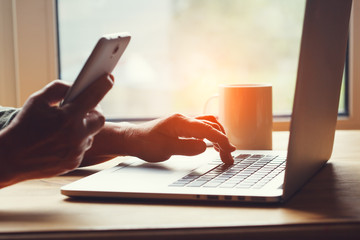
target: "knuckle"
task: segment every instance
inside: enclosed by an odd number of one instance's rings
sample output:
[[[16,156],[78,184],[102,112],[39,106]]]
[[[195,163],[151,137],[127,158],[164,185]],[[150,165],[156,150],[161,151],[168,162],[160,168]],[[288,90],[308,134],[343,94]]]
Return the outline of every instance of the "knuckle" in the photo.
[[[63,85],[67,86],[70,86],[70,84],[62,80],[58,79],[55,80],[51,82],[53,83],[51,84],[59,86],[65,86]]]
[[[213,115],[208,115],[206,116],[209,121],[217,123],[215,122],[217,122],[217,118]]]
[[[175,113],[173,114],[172,114],[170,118],[176,120],[180,119],[184,119],[185,117],[185,116],[179,113]]]
[[[221,128],[218,124],[214,123],[212,124],[213,128],[214,128],[219,131],[221,131]]]
[[[70,85],[66,83],[63,81],[59,80],[55,80],[53,81],[49,84],[48,84],[44,90],[51,88],[57,88],[65,86],[69,86]]]

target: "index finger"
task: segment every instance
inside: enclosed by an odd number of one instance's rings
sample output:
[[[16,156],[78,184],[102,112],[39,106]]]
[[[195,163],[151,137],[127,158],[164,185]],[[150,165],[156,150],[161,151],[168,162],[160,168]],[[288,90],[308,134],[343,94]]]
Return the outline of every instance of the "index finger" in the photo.
[[[203,120],[208,121],[213,124],[217,124],[220,128],[223,133],[225,134],[225,130],[223,126],[221,124],[216,118],[215,116],[211,115],[205,115],[196,117],[195,118],[199,120]]]
[[[95,108],[102,99],[106,94],[112,87],[114,82],[114,79],[112,75],[104,75],[95,81],[75,98],[73,101],[67,104],[69,106],[66,106],[72,110],[69,110],[75,112],[80,113],[86,113]]]
[[[205,138],[214,143],[217,143],[220,149],[226,152],[231,152],[235,150],[235,147],[230,143],[228,138],[224,133],[208,124],[205,123],[200,120],[194,119],[189,119],[184,117],[179,119],[179,123],[171,127],[174,132],[175,136],[188,137],[194,137],[199,139],[203,139]]]
[[[220,157],[223,162],[230,165],[234,162],[233,158],[230,153],[236,149],[229,141],[229,140],[225,134],[219,130],[201,121],[196,120],[188,124],[181,126],[176,130],[178,134],[186,137],[205,138],[214,143],[219,148]]]

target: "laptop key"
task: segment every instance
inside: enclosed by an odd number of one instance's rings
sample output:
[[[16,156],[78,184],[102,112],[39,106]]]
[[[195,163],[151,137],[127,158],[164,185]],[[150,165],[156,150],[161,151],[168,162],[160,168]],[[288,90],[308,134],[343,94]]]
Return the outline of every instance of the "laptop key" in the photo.
[[[219,185],[223,183],[223,182],[216,181],[212,181],[207,183],[202,187],[206,187],[213,188],[220,186]]]
[[[251,154],[241,154],[237,156],[236,155],[235,159],[245,159],[251,156]]]
[[[220,187],[221,188],[233,188],[239,183],[223,183],[225,184],[221,184]]]
[[[190,187],[199,187],[205,184],[206,183],[208,182],[206,181],[196,181],[192,182],[185,186]]]

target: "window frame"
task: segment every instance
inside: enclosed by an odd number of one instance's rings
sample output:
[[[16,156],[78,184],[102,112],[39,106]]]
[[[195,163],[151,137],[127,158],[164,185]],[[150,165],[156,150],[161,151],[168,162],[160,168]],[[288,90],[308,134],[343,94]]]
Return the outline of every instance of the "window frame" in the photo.
[[[4,22],[11,22],[0,29],[1,36],[9,36],[1,42],[2,48],[10,49],[4,55],[0,56],[0,71],[3,77],[0,80],[0,92],[1,96],[6,96],[0,98],[0,104],[6,105],[10,105],[19,107],[23,104],[30,94],[40,89],[45,85],[53,80],[58,78],[59,74],[58,55],[56,10],[57,0],[2,0],[0,7],[0,15]],[[339,115],[337,125],[337,129],[360,129],[360,28],[354,26],[360,26],[360,1],[353,1],[352,13],[350,23],[350,31],[348,61],[348,109],[349,115],[345,116]],[[275,116],[273,127],[274,131],[288,130],[290,125],[290,116],[284,117],[279,117]],[[13,82],[8,80],[13,78]]]

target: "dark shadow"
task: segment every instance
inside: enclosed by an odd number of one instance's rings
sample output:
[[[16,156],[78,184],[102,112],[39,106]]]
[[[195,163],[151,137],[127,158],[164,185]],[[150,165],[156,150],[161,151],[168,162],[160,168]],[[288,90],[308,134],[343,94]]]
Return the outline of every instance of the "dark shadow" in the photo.
[[[65,202],[74,203],[86,204],[87,203],[121,204],[128,204],[151,205],[158,205],[177,206],[181,205],[184,206],[215,207],[240,207],[263,208],[278,208],[282,206],[281,204],[277,203],[266,203],[268,204],[260,203],[238,202],[233,202],[229,201],[229,202],[210,201],[190,200],[179,200],[157,199],[148,199],[126,198],[118,198],[96,197],[69,197],[64,200]]]
[[[34,212],[27,211],[23,212],[0,211],[0,223],[3,222],[9,223],[10,222],[17,222],[15,223],[24,222],[24,223],[31,222],[45,222],[54,221],[58,219],[59,218],[59,214],[57,211],[56,213],[50,212],[39,213],[38,211]]]
[[[334,217],[334,218],[354,216],[354,209],[352,206],[355,202],[345,202],[352,194],[351,188],[347,188],[348,184],[343,184],[346,179],[344,177],[343,166],[337,165],[335,166],[331,163],[329,163],[320,171],[297,193],[282,207],[302,212],[309,212],[328,218]],[[351,185],[356,188],[358,183],[353,182]],[[352,169],[350,167],[347,171]]]
[[[80,168],[62,175],[63,176],[72,176],[81,177],[85,177],[98,172],[99,171],[101,170],[86,169],[82,169]]]

